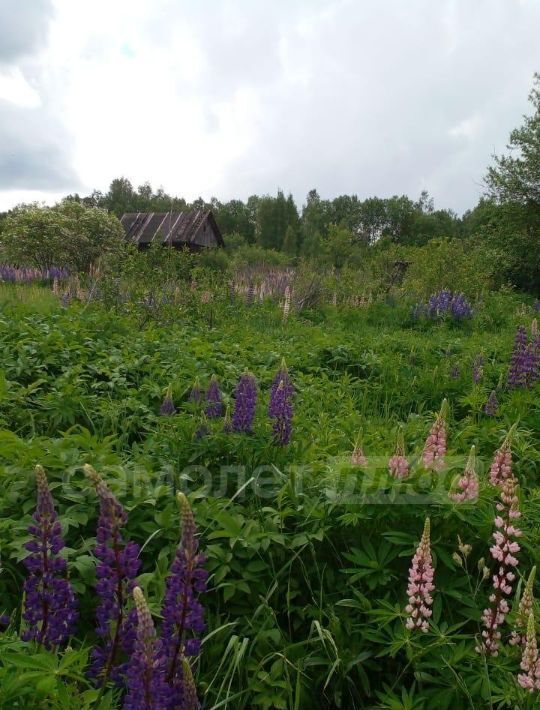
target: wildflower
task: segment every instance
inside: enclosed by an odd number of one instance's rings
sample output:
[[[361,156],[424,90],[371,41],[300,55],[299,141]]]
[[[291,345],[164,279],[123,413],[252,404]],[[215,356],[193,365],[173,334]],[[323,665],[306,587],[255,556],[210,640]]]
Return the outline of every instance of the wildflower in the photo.
[[[146,601],[140,587],[134,587],[133,592],[137,618],[136,636],[133,651],[127,671],[127,692],[124,702],[124,710],[168,710],[171,703],[171,693],[165,679],[166,668],[165,659],[162,652],[161,643],[156,637],[155,627]]]
[[[177,496],[181,511],[182,534],[169,575],[166,581],[166,588],[162,614],[163,618],[162,633],[163,650],[167,665],[166,678],[175,693],[184,695],[185,689],[184,673],[181,660],[182,656],[197,656],[200,650],[200,636],[204,630],[204,610],[197,596],[206,590],[207,573],[203,567],[206,559],[204,555],[198,552],[198,542],[196,538],[196,527],[192,511],[186,496],[179,492]]]
[[[534,598],[533,591],[533,587],[536,571],[536,566],[534,566],[531,571],[521,598],[519,604],[515,622],[515,627],[511,634],[510,645],[524,645],[526,641],[526,631],[529,616],[533,609]]]
[[[526,673],[518,674],[518,684],[530,692],[540,689],[540,663],[538,657],[538,650],[537,646],[535,625],[533,612],[531,612],[528,618],[526,640],[522,655],[520,667]]]
[[[210,432],[206,418],[202,413],[200,422],[194,436],[195,440],[200,440],[208,436]]]
[[[457,380],[455,379],[459,379],[460,375],[460,370],[458,365],[454,364],[451,368],[450,373],[451,378]]]
[[[292,399],[294,392],[294,388],[290,379],[285,361],[283,360],[281,366],[272,383],[268,413],[270,418],[274,420],[273,425],[274,439],[275,443],[281,446],[287,445],[290,442],[293,412]]]
[[[470,544],[466,544],[462,542],[460,537],[459,535],[457,536],[458,540],[458,548],[460,552],[463,556],[465,558],[467,558],[472,550],[472,546]]]
[[[192,388],[190,392],[189,399],[190,402],[197,405],[201,403],[202,399],[202,393],[201,391],[198,376],[194,382]]]
[[[512,476],[512,462],[511,441],[516,425],[514,424],[509,431],[501,446],[495,453],[490,469],[489,478],[491,485],[496,486],[500,486],[502,482]]]
[[[478,497],[479,486],[478,477],[475,468],[475,446],[473,445],[471,449],[467,463],[463,474],[459,480],[457,486],[459,490],[449,495],[455,502],[476,501]]]
[[[5,628],[9,626],[10,622],[10,616],[6,614],[0,614],[0,628]]]
[[[472,369],[472,379],[474,384],[478,384],[482,380],[483,376],[483,372],[484,358],[481,354],[477,354],[473,360]]]
[[[512,389],[518,388],[526,386],[527,366],[528,355],[527,354],[528,338],[526,330],[524,326],[520,325],[517,329],[507,378],[508,386]]]
[[[218,418],[222,415],[223,406],[221,393],[218,382],[215,376],[212,377],[205,396],[207,404],[205,410],[205,414],[209,419]]]
[[[430,541],[430,521],[427,517],[420,543],[413,558],[409,573],[409,581],[407,591],[409,602],[405,609],[409,616],[405,627],[411,630],[419,629],[423,632],[428,632],[428,621],[432,614],[431,606],[433,602],[431,593],[435,588],[433,582],[434,577]]]
[[[388,465],[390,474],[396,478],[401,479],[406,477],[409,472],[409,464],[404,452],[404,441],[403,430],[400,428],[397,439],[395,453],[390,459]]]
[[[122,652],[129,657],[132,653],[135,636],[136,613],[134,609],[127,611],[127,600],[135,585],[135,579],[140,567],[139,557],[139,546],[132,542],[124,542],[121,531],[127,522],[127,513],[97,473],[90,465],[86,464],[83,468],[86,475],[95,487],[100,503],[100,508],[97,531],[97,543],[94,549],[94,555],[98,561],[96,568],[97,583],[96,590],[99,601],[96,612],[97,624],[96,632],[103,642],[103,646],[95,648],[92,654],[92,662],[91,675],[105,685],[110,677],[117,682],[121,682],[127,666],[119,661]]]
[[[423,465],[427,469],[431,469],[435,471],[441,471],[445,466],[444,458],[446,451],[446,430],[447,406],[447,400],[445,399],[442,404],[441,409],[434,423],[426,440],[422,456]]]
[[[175,414],[176,412],[172,397],[172,385],[169,385],[166,391],[164,399],[161,405],[159,414],[162,416],[169,416]]]
[[[291,300],[291,290],[288,285],[285,289],[284,297],[283,312],[283,323],[287,322],[290,310]]]
[[[187,658],[182,655],[183,684],[184,682],[184,693],[182,710],[199,710],[200,706],[197,695],[196,688],[190,664]]]
[[[361,443],[361,437],[359,433],[353,451],[351,455],[351,465],[361,467],[367,467],[368,463],[367,458],[365,457]]]
[[[230,433],[234,430],[233,429],[232,423],[230,415],[229,408],[227,407],[224,418],[223,423],[223,431],[226,433]]]
[[[513,476],[501,482],[500,501],[497,505],[497,514],[495,518],[495,525],[496,529],[493,535],[495,543],[490,549],[491,555],[498,565],[493,578],[493,590],[489,598],[490,606],[483,611],[482,619],[484,627],[482,634],[482,641],[476,651],[497,657],[501,636],[500,628],[509,612],[508,599],[512,592],[512,585],[516,577],[514,569],[518,566],[518,560],[515,555],[520,551],[520,546],[515,539],[521,535],[521,531],[515,526],[515,521],[520,517],[519,504],[517,496],[517,481]]]
[[[67,565],[66,560],[59,554],[65,546],[62,536],[62,529],[56,512],[44,469],[39,465],[35,468],[37,489],[37,505],[33,518],[34,522],[27,528],[32,538],[25,546],[31,554],[23,560],[29,574],[24,584],[25,593],[23,618],[30,627],[21,635],[25,641],[32,640],[48,648],[63,644],[72,633],[78,616],[76,600],[70,582],[64,577]]]
[[[496,390],[492,390],[484,407],[484,413],[488,416],[493,417],[497,415],[498,406],[498,402],[496,392]]]
[[[255,412],[257,393],[257,387],[255,377],[249,373],[244,373],[240,378],[235,391],[235,403],[232,418],[232,427],[235,432],[251,433]]]

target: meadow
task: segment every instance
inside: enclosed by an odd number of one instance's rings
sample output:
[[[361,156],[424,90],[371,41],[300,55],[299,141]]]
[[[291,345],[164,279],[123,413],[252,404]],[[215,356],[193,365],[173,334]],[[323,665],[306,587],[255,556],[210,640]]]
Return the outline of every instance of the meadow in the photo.
[[[200,300],[196,310],[168,311],[163,318],[149,318],[144,306],[114,310],[103,300],[60,299],[48,286],[3,285],[0,291],[0,356],[0,708],[128,708],[122,680],[100,683],[88,672],[104,639],[96,623],[100,576],[96,577],[96,531],[106,502],[123,506],[122,539],[139,545],[128,593],[136,582],[147,602],[138,600],[139,625],[147,604],[156,628],[163,628],[169,572],[182,531],[176,491],[186,494],[197,530],[194,552],[186,501],[182,496],[184,561],[193,553],[201,570],[200,592],[189,591],[204,608],[204,630],[188,622],[183,640],[189,647],[182,682],[195,689],[203,708],[386,708],[390,710],[441,708],[534,708],[537,701],[517,675],[535,676],[520,666],[525,645],[535,583],[525,586],[537,561],[540,526],[539,452],[540,406],[535,379],[508,384],[508,374],[518,326],[534,341],[536,311],[531,297],[509,292],[487,292],[473,302],[471,316],[430,318],[406,296],[335,306],[330,302],[285,313],[275,302],[240,293]],[[28,638],[28,559],[36,499],[36,464],[43,467],[60,521],[67,578],[78,603],[69,640]],[[501,496],[511,495],[510,511],[521,511],[519,549],[497,650],[482,648],[485,613],[500,566],[492,537]],[[293,389],[290,441],[279,441],[267,408],[284,361]],[[412,567],[435,570],[424,631],[407,622]],[[239,381],[247,372],[257,384],[254,419],[247,432],[233,427]],[[510,431],[514,488],[510,492],[490,474],[493,458]],[[447,440],[440,466],[427,467],[423,452],[430,430],[443,420]],[[401,438],[408,467],[398,475],[388,467]],[[222,405],[214,417],[204,396],[215,377]],[[464,474],[478,483],[478,491],[459,501]],[[431,536],[418,547],[428,518]],[[186,691],[181,707],[197,706]],[[475,446],[474,476],[469,455]]]

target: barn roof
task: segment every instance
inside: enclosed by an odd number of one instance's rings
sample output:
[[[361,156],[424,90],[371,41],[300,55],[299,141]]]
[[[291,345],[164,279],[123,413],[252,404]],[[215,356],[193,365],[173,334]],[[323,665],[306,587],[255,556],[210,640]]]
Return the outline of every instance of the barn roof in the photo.
[[[120,218],[125,231],[126,240],[139,246],[147,246],[152,243],[157,243],[174,245],[189,244],[200,246],[210,246],[207,237],[208,229],[213,232],[217,246],[224,246],[223,238],[211,210],[195,210],[193,211],[171,212],[126,213]]]

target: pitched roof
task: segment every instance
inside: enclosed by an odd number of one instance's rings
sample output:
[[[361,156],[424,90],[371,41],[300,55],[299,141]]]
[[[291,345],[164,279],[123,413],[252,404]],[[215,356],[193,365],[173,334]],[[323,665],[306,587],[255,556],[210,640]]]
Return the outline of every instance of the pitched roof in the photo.
[[[223,238],[211,210],[196,210],[194,211],[171,212],[125,213],[120,220],[124,228],[127,241],[142,246],[157,243],[174,245],[183,244],[191,244],[199,246],[210,246],[207,232],[212,231],[217,245],[224,246]]]

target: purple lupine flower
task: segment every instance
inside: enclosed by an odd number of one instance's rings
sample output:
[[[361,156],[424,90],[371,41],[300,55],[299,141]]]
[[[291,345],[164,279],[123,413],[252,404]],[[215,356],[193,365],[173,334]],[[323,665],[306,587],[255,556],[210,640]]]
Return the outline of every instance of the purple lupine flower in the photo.
[[[235,391],[235,403],[232,418],[232,427],[235,432],[251,433],[255,413],[257,394],[256,378],[251,373],[245,373],[240,378]]]
[[[97,531],[97,543],[94,549],[94,555],[98,561],[96,568],[97,583],[96,590],[99,602],[96,612],[97,625],[96,632],[104,644],[95,648],[92,653],[91,676],[96,678],[100,685],[105,685],[111,677],[118,685],[123,682],[127,664],[120,659],[122,655],[130,657],[135,639],[136,613],[135,608],[128,611],[127,605],[129,597],[135,585],[135,579],[140,568],[139,547],[135,542],[124,542],[121,531],[127,521],[127,513],[94,469],[85,463],[84,472],[95,487],[100,503],[100,508]]]
[[[526,385],[526,366],[528,338],[526,330],[524,326],[520,325],[517,329],[509,369],[507,381],[508,385],[511,389],[523,387]]]
[[[31,554],[23,561],[29,573],[24,585],[25,596],[23,618],[30,627],[21,635],[24,641],[33,640],[48,648],[63,644],[72,633],[78,616],[76,599],[70,583],[65,577],[67,562],[59,553],[65,546],[62,536],[62,529],[56,512],[44,469],[39,465],[35,468],[37,489],[37,506],[33,518],[34,522],[27,529],[33,539],[26,543],[25,547]]]
[[[205,411],[206,415],[209,419],[218,418],[222,415],[223,406],[222,401],[222,397],[218,382],[215,376],[213,376],[206,392],[206,399],[207,405]]]
[[[136,634],[133,652],[126,672],[127,684],[127,692],[124,702],[124,710],[168,710],[172,705],[171,690],[166,681],[166,659],[164,655],[161,642],[157,639],[154,624],[147,604],[142,591],[138,586],[132,590],[136,610],[137,620]]]
[[[482,354],[476,354],[473,360],[472,367],[472,379],[475,384],[478,384],[482,380],[483,374],[483,370],[484,358]]]
[[[172,396],[172,385],[169,385],[166,391],[165,396],[160,408],[159,416],[170,416],[176,414],[176,408],[175,408]]]
[[[10,622],[10,616],[6,614],[0,614],[0,628],[5,628],[9,626]]]
[[[204,414],[201,416],[201,420],[197,429],[194,435],[195,440],[200,440],[208,436],[210,432],[206,418]]]
[[[194,382],[189,397],[190,402],[197,405],[201,403],[202,399],[202,394],[200,386],[198,376]]]
[[[447,290],[443,290],[435,294],[431,295],[426,305],[418,304],[415,307],[415,312],[418,316],[424,313],[428,318],[433,320],[449,316],[456,320],[462,320],[471,318],[473,314],[471,306],[463,294],[455,293]]]
[[[484,407],[484,413],[488,416],[493,417],[497,415],[498,407],[498,402],[496,392],[496,390],[492,390]]]
[[[166,589],[162,612],[163,620],[161,636],[167,665],[166,678],[176,696],[184,697],[184,670],[182,664],[182,656],[192,657],[199,655],[201,642],[200,637],[204,630],[204,609],[198,598],[200,594],[205,592],[208,573],[203,567],[207,557],[198,552],[198,542],[196,538],[196,526],[192,510],[184,493],[178,492],[177,497],[181,510],[182,534],[169,575],[166,580]]]
[[[290,442],[293,412],[292,399],[294,392],[294,388],[290,379],[285,361],[283,360],[281,366],[272,383],[268,413],[270,418],[274,420],[273,425],[274,440],[277,445],[284,446]]]

